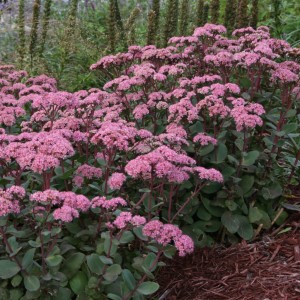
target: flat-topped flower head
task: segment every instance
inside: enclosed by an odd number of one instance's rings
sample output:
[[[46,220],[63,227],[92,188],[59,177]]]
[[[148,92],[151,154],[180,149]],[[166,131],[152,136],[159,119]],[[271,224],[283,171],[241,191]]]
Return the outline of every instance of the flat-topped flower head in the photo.
[[[192,239],[188,236],[183,234],[183,232],[176,226],[172,224],[164,224],[157,220],[152,220],[145,224],[143,228],[143,234],[153,239],[158,243],[164,246],[168,245],[173,241],[175,246],[179,252],[179,256],[184,256],[193,252],[194,250],[194,243]]]
[[[108,199],[106,197],[102,196],[103,197],[96,197],[92,199],[91,203],[91,207],[94,208],[98,207],[102,208],[106,210],[117,210],[115,209],[119,206],[127,206],[127,203],[123,198],[119,197]]]
[[[126,177],[123,173],[119,173],[117,172],[115,173],[114,173],[109,177],[108,182],[107,181],[109,187],[113,190],[117,190],[121,188],[126,179]]]
[[[65,205],[62,206],[62,207],[55,210],[54,210],[53,214],[53,218],[56,220],[59,220],[66,223],[72,222],[74,218],[78,218],[79,216],[79,212],[75,209],[69,206]]]

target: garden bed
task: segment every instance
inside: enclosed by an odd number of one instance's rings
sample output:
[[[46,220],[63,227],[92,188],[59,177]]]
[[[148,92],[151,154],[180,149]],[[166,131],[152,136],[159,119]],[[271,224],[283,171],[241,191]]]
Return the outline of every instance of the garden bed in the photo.
[[[290,225],[292,229],[286,233],[272,236],[272,234],[263,237],[263,239],[254,243],[248,243],[244,242],[227,248],[220,246],[210,249],[199,249],[192,255],[167,262],[167,266],[159,272],[159,283],[161,284],[160,299],[175,300],[208,300],[217,300],[221,299],[240,300],[252,300],[262,299],[266,300],[283,299],[292,300],[300,299],[300,245],[299,214],[293,217]]]

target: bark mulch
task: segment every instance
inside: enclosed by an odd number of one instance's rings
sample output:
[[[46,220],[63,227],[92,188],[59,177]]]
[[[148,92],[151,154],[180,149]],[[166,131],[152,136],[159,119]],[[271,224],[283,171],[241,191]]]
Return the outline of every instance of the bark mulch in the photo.
[[[219,246],[211,249],[199,249],[192,255],[182,258],[177,258],[171,261],[167,261],[167,266],[162,268],[158,275],[158,281],[161,286],[159,293],[158,299],[163,300],[221,300],[225,299],[236,300],[300,300],[300,224],[299,219],[291,223],[292,228],[289,232],[281,234],[274,233],[264,237],[258,242],[248,243],[244,242],[227,248]]]

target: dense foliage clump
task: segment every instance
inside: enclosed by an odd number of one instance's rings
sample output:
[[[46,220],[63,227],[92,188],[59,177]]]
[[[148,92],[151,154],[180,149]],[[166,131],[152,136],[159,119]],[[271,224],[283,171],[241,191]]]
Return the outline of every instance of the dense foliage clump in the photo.
[[[154,275],[156,270],[163,265],[161,257],[183,256],[193,252],[195,246],[211,245],[215,241],[233,242],[239,239],[251,240],[262,230],[282,221],[287,216],[280,204],[284,191],[298,179],[300,150],[298,109],[300,65],[295,61],[295,50],[285,41],[271,38],[268,27],[235,29],[231,38],[226,37],[226,28],[221,25],[207,24],[196,29],[191,36],[170,38],[167,48],[131,46],[127,52],[106,56],[91,66],[91,71],[111,78],[101,90],[97,87],[72,93],[59,90],[56,80],[45,75],[28,78],[26,71],[18,71],[11,65],[0,65],[0,161],[1,165],[0,216],[0,233],[2,241],[0,248],[0,274],[2,299],[72,299],[77,296],[92,299],[144,299],[158,290]]]

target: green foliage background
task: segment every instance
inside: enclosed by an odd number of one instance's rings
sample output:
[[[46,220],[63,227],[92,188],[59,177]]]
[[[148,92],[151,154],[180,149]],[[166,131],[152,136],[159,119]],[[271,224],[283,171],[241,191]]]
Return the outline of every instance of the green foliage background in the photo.
[[[37,48],[43,49],[39,55],[32,56],[29,50],[32,21],[32,13],[33,1],[25,1],[25,28],[26,38],[25,49],[18,33],[18,13],[19,1],[8,2],[7,6],[0,10],[1,21],[0,34],[0,62],[17,64],[19,60],[17,48],[21,46],[25,55],[25,59],[23,67],[33,75],[45,73],[58,79],[60,88],[71,91],[101,86],[108,80],[104,77],[97,77],[89,71],[89,66],[102,56],[111,53],[107,43],[111,34],[108,30],[109,0],[82,0],[78,1],[78,9],[75,22],[70,26],[70,17],[72,1],[52,0],[51,12],[45,46],[42,31],[42,22],[46,0],[41,0],[40,17],[38,27],[38,35]],[[296,0],[288,1],[279,1],[279,15],[276,22],[274,12],[274,0],[259,1],[259,25],[266,25],[271,27],[274,36],[285,39],[295,47],[300,46],[300,2]],[[117,42],[115,52],[124,51],[124,39],[130,44],[146,45],[147,41],[148,15],[152,7],[152,1],[140,0],[133,0],[127,1],[119,0],[118,2],[122,25],[125,29],[123,36],[116,23],[116,37]],[[159,47],[164,44],[164,33],[170,29],[175,35],[181,33],[182,16],[187,15],[179,10],[185,7],[180,0],[161,0],[160,18],[156,43]],[[190,0],[184,33],[191,34],[197,23],[197,10],[200,0]],[[168,1],[179,8],[177,25],[173,22],[174,28],[167,29],[165,25],[169,23],[167,19],[167,14]],[[226,0],[220,0],[219,23],[224,23]],[[248,16],[250,20],[252,1],[248,1]],[[208,22],[216,14],[210,10]],[[214,7],[214,3],[202,1],[204,3]],[[135,9],[136,18],[130,17]]]

